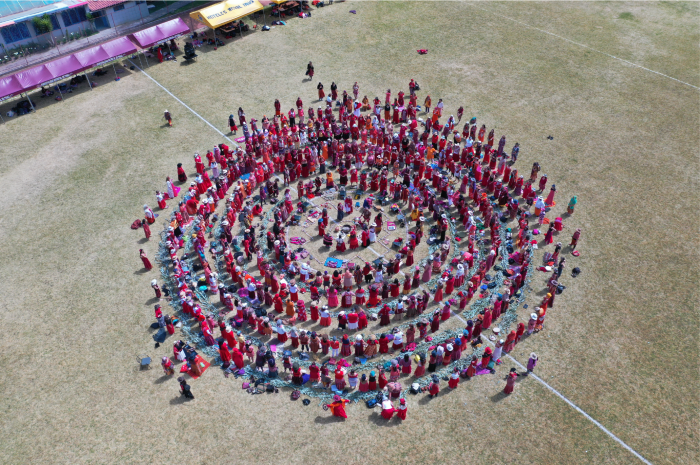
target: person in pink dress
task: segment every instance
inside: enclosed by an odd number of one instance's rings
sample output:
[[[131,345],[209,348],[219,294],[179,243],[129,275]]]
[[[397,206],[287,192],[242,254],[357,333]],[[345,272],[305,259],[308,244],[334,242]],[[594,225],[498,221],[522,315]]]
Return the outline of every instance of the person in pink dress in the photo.
[[[339,304],[337,293],[337,289],[333,287],[331,287],[328,291],[328,306],[331,308],[337,307]]]

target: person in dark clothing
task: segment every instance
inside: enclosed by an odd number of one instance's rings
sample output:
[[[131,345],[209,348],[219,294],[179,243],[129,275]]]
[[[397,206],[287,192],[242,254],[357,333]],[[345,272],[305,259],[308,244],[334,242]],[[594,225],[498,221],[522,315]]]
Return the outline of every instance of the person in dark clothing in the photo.
[[[194,395],[192,394],[190,386],[187,383],[184,377],[179,377],[178,380],[180,384],[180,387],[181,395],[185,396],[185,398],[190,399],[194,399]]]

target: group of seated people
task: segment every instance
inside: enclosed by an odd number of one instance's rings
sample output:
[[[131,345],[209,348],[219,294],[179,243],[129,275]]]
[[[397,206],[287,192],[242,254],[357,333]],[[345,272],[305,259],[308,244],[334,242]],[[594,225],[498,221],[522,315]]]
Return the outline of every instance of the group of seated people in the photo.
[[[41,86],[40,95],[42,98],[52,96],[55,94],[54,90],[67,93],[72,93],[72,89],[76,88],[78,85],[87,80],[86,76],[80,75],[76,75],[71,78],[69,82],[58,83],[52,87]],[[102,71],[102,73],[97,75],[105,74],[108,72],[101,70],[103,69],[98,69],[94,74]]]
[[[242,21],[234,21],[229,23],[225,26],[224,37],[228,39],[234,38],[237,35],[250,30],[249,26]]]

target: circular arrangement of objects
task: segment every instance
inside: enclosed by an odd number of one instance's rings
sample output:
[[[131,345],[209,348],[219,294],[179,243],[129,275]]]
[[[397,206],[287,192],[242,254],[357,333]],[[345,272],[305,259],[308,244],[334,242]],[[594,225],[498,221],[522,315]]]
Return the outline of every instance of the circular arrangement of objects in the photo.
[[[161,278],[150,281],[156,296],[154,335],[157,347],[173,338],[173,354],[160,360],[167,376],[178,370],[182,395],[195,398],[187,379],[197,379],[214,364],[251,394],[284,392],[308,405],[313,398],[334,416],[346,417],[346,403],[364,401],[369,408],[381,407],[383,418],[407,418],[407,395],[438,396],[441,389],[459,389],[460,382],[476,376],[496,374],[503,360],[522,340],[544,329],[545,318],[564,288],[565,251],[578,258],[579,228],[565,246],[557,241],[574,211],[578,199],[574,196],[559,216],[554,215],[556,187],[535,161],[527,174],[518,172],[520,146],[516,143],[507,151],[505,134],[496,142],[495,131],[473,118],[462,123],[464,108],[445,116],[442,99],[434,107],[430,95],[418,102],[419,85],[411,80],[408,94],[387,92],[384,100],[359,98],[359,84],[340,96],[335,82],[328,97],[319,82],[317,104],[305,108],[300,97],[287,113],[275,99],[273,118],[249,119],[241,107],[228,121],[237,146],[219,144],[202,156],[195,154],[193,176],[178,163],[176,183],[167,177],[165,191],[156,191],[157,212],[144,204],[144,218],[133,223],[150,239],[152,226],[165,219],[155,260]],[[536,272],[547,273],[546,292],[531,309],[525,304]],[[532,352],[525,372],[503,372],[505,394],[513,392],[516,376],[530,374],[539,360]],[[139,251],[146,270],[154,268],[143,249]]]

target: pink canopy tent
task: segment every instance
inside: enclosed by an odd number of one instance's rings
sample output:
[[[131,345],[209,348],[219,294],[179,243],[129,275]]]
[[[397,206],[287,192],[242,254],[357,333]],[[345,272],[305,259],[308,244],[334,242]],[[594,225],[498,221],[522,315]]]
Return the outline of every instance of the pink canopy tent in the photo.
[[[147,48],[159,42],[162,42],[190,32],[190,29],[180,17],[135,33],[131,35],[132,39],[142,48]]]
[[[54,77],[50,70],[44,65],[40,65],[20,72],[14,75],[20,83],[25,91],[30,90],[44,83],[53,79]]]
[[[28,69],[7,77],[0,79],[0,101],[43,85],[50,84],[79,73],[88,69],[112,62],[119,58],[136,52],[137,48],[126,36],[105,43],[50,62]],[[177,25],[166,30],[177,30]],[[92,85],[88,80],[91,90]],[[62,94],[59,86],[58,91]]]
[[[126,37],[121,37],[119,38],[105,43],[99,46],[109,55],[109,60],[113,60],[131,54],[136,53],[137,49],[135,45]]]
[[[84,69],[83,66],[77,58],[73,54],[53,61],[45,64],[46,68],[50,71],[53,76],[53,80],[41,84],[46,84],[54,82],[73,75]]]
[[[0,102],[15,95],[22,93],[24,89],[21,83],[17,79],[14,74],[0,79]]]
[[[92,67],[96,64],[104,61],[109,59],[107,52],[99,46],[95,46],[78,52],[72,55],[74,57],[77,59],[83,69],[87,69]]]
[[[136,48],[125,36],[106,43],[80,51],[72,55],[80,63],[81,67],[75,71],[92,68],[129,54],[136,52]]]

